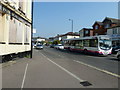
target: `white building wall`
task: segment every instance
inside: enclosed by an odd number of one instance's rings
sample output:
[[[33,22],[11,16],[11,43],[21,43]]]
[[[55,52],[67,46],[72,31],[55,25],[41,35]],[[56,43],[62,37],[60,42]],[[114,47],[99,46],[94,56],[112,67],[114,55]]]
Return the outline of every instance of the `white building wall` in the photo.
[[[45,41],[45,39],[37,39],[37,41],[41,41],[39,42],[44,41]]]
[[[112,35],[113,33],[113,29],[108,29],[107,31],[107,35]]]
[[[29,20],[30,19],[31,20],[32,16],[31,18],[32,8],[32,4],[31,6],[32,2],[31,4],[32,0],[27,0],[27,5],[26,9],[27,7],[26,14]]]
[[[62,40],[62,37],[57,37],[53,39],[56,40],[60,40],[58,41]]]
[[[79,36],[71,36],[69,35],[68,34],[67,39],[75,38],[79,38]]]
[[[1,11],[0,10],[0,55],[3,55],[15,53],[27,51],[30,51],[31,49],[31,24],[27,24],[31,22],[28,20],[27,23],[23,21],[20,21],[16,19],[13,17],[12,16],[12,20],[10,15],[6,13],[2,14],[1,13],[4,13]],[[16,9],[20,8],[19,7],[19,3],[18,1],[20,0],[9,0],[10,3],[11,1],[10,5],[15,7],[15,10],[14,8],[16,14],[20,13],[18,9],[16,12]],[[26,13],[27,17],[30,17],[31,15],[31,6],[32,4],[29,0],[29,5],[27,4],[23,4],[26,6],[23,6],[28,8],[24,8],[27,14]],[[28,18],[27,18],[23,15],[19,15],[17,16],[22,17],[27,20]],[[21,44],[19,45],[15,43],[17,43],[22,43],[22,46]],[[9,7],[7,8],[11,10],[14,10]],[[7,5],[3,3],[5,2],[0,3],[4,5]],[[15,21],[15,25],[13,25],[14,23],[14,19]],[[27,35],[26,37],[25,35],[25,31]],[[28,39],[27,42],[24,40]],[[10,20],[11,21],[13,22],[11,24]],[[10,44],[10,43],[14,43],[15,44]],[[2,43],[1,42],[4,42],[4,44]],[[31,21],[31,18],[29,18],[30,19]],[[26,28],[27,26],[27,30]],[[26,43],[28,44],[25,44]]]
[[[111,28],[107,30],[107,35],[113,35],[113,33],[114,35],[113,30],[116,29],[117,34],[120,34],[120,27],[114,27],[116,28]]]

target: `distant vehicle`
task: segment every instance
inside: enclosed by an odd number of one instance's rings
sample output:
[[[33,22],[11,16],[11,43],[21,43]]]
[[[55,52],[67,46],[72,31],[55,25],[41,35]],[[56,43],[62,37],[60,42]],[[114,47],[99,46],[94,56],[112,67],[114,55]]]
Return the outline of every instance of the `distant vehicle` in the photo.
[[[119,61],[120,59],[120,50],[119,50],[116,55],[116,56],[118,59]]]
[[[39,45],[39,44],[34,47],[37,49],[43,49],[43,45]]]
[[[69,39],[64,40],[64,48],[71,51],[83,52],[84,54],[88,54],[103,55],[105,56],[111,54],[112,48],[112,41],[110,37],[106,35],[101,35],[97,36],[83,37],[79,38]]]
[[[49,46],[51,47],[49,48],[54,48],[55,45],[53,44]]]
[[[59,44],[54,47],[57,49],[63,50],[64,48],[65,47],[61,44]]]
[[[36,48],[36,44],[33,44],[33,48]]]
[[[120,46],[113,46],[112,49],[112,54],[118,54],[116,53],[120,50]]]

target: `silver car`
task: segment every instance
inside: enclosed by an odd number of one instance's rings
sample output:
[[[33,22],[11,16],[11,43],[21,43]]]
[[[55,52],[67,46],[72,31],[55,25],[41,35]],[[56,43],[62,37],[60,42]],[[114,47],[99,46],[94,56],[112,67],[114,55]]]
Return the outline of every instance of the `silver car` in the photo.
[[[43,49],[43,45],[38,45],[40,44],[36,45],[36,49]]]

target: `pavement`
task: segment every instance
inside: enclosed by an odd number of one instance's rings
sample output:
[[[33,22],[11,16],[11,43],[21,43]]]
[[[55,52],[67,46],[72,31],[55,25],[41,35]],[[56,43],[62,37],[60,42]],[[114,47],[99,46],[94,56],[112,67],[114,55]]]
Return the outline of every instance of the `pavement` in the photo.
[[[68,58],[68,56],[72,57],[72,55],[70,54],[66,55],[66,54],[60,51],[57,51],[53,49],[47,48],[46,48],[42,50],[34,50],[33,54],[33,58],[31,59],[26,58],[20,59],[14,62],[14,63],[2,68],[2,87],[5,88],[118,88],[118,77],[105,73],[90,67],[83,64],[77,62],[72,58],[73,59]]]

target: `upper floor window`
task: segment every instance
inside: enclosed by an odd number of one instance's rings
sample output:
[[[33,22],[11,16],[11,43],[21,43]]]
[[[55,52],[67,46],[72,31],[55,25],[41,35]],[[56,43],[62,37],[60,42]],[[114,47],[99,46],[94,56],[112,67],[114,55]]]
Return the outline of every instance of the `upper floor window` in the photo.
[[[95,29],[98,29],[98,25],[97,26],[96,24]]]
[[[4,31],[5,29],[4,30],[5,26],[4,28],[5,18],[5,14],[4,16],[1,12],[0,14],[0,42],[4,42],[5,41],[4,38]]]
[[[85,32],[85,34],[88,34],[89,33],[87,29]]]
[[[19,9],[23,10],[23,1],[21,0],[19,0]]]
[[[105,28],[109,28],[110,26],[110,24],[107,24],[103,27]]]

